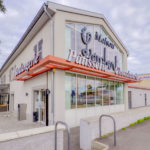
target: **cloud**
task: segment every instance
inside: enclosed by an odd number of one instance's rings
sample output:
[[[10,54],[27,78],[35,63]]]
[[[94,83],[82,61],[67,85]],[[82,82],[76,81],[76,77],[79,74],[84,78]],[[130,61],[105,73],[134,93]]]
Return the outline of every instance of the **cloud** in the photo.
[[[140,65],[141,63],[136,57],[130,56],[128,58],[128,64],[133,65]]]
[[[120,0],[95,0],[91,1],[87,0],[51,0],[54,2],[60,3],[66,5],[95,12],[104,14],[104,15],[129,51],[130,55],[128,59],[128,68],[130,72],[145,73],[150,72],[150,65],[149,61],[150,53],[150,43],[149,45],[150,37],[150,11],[149,7],[150,5],[150,1],[148,0],[143,1],[139,0],[128,0],[124,1]],[[0,40],[3,42],[0,44],[0,48],[2,52],[0,56],[0,64],[4,62],[8,56],[8,55],[13,49],[23,34],[28,26],[31,22],[33,18],[44,2],[44,0],[24,0],[20,1],[14,0],[10,1],[8,0],[4,0],[7,10],[6,14],[0,14],[0,25],[1,23]]]

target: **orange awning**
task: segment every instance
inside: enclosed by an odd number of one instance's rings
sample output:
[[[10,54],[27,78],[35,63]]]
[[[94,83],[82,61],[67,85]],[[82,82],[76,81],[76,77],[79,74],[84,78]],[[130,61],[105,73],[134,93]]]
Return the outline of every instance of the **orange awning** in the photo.
[[[0,107],[7,107],[9,105],[4,104],[0,104]]]
[[[102,70],[92,68],[78,64],[77,64],[74,62],[70,62],[62,58],[57,57],[49,55],[48,56],[41,60],[35,65],[28,70],[30,71],[25,71],[15,77],[14,80],[17,80],[24,81],[36,76],[45,72],[52,69],[59,69],[66,70],[78,73],[100,77],[114,80],[122,82],[133,83],[133,82],[137,82],[140,80],[138,80],[124,76],[119,75],[112,72],[110,72]]]

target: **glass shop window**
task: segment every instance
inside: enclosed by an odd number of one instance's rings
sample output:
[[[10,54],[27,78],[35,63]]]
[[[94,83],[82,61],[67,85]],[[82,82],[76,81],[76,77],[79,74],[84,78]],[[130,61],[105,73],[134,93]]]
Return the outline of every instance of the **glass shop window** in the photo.
[[[86,76],[81,75],[77,75],[77,107],[80,108],[86,107]]]
[[[75,49],[77,52],[77,54],[80,53],[83,48],[85,48],[85,46],[82,41],[81,38],[81,31],[85,26],[86,25],[79,24],[75,24]]]
[[[94,54],[94,25],[86,25],[87,30],[85,31],[91,33],[91,37],[92,35],[91,40],[88,45],[88,49],[91,49],[93,52]],[[85,47],[85,46],[84,45],[84,47]]]
[[[98,56],[103,57],[102,43],[101,45],[100,42],[97,40],[94,40],[94,47],[94,51]],[[98,35],[101,35],[102,30],[100,26],[94,26],[94,39],[95,39],[95,34],[97,31]]]
[[[99,78],[91,77],[83,75],[76,74],[70,73],[66,73],[65,80],[65,89],[66,109],[82,108],[99,106],[108,105],[123,104],[124,102],[123,98],[124,94],[123,92],[124,88],[124,84],[122,83],[112,81],[104,80]]]
[[[111,81],[110,83],[109,81],[110,91],[110,105],[114,105],[115,103],[115,86],[113,81]]]
[[[87,90],[86,88],[87,92],[87,105],[88,107],[95,106],[95,82],[94,78],[90,77],[87,77],[87,83],[86,81]]]
[[[123,68],[123,55],[117,47],[115,46],[114,52],[114,56],[117,56],[117,67],[119,67],[122,72]]]
[[[65,29],[66,34],[65,32],[66,39],[65,37],[66,49],[66,59],[68,57],[69,49],[74,50],[75,50],[75,24],[69,23],[67,23],[66,26],[66,31]]]
[[[123,89],[124,91],[123,84],[121,83],[116,83],[116,104],[123,104],[124,103],[123,96]]]
[[[102,80],[100,79],[96,79],[95,82],[96,98],[96,105],[102,105],[103,103],[103,87]]]
[[[110,92],[109,87],[109,81],[105,80],[101,80],[103,81],[103,105],[109,105],[109,90]]]
[[[70,109],[71,108],[72,109],[76,107],[76,75],[75,74],[67,73],[66,72],[65,81],[65,93],[66,105],[66,109]]]
[[[66,32],[65,35],[66,55],[66,59],[68,57],[69,49],[76,50],[77,54],[80,54],[82,49],[86,47],[86,46],[83,42],[81,38],[81,31],[85,26],[86,28],[86,33],[89,32],[90,32],[92,36],[91,40],[88,45],[88,49],[91,49],[92,51],[92,53],[96,53],[98,56],[103,57],[104,53],[104,48],[106,48],[106,59],[112,62],[114,62],[115,58],[116,55],[117,57],[117,65],[122,71],[123,59],[123,55],[119,49],[119,47],[118,49],[115,43],[114,45],[114,49],[113,49],[109,47],[97,40],[95,40],[95,33],[97,32],[99,36],[103,39],[107,38],[107,41],[111,42],[109,43],[114,43],[111,39],[111,38],[103,28],[99,25],[94,25],[86,24],[74,23],[68,22],[66,23],[65,32]],[[112,71],[111,69],[110,71]]]

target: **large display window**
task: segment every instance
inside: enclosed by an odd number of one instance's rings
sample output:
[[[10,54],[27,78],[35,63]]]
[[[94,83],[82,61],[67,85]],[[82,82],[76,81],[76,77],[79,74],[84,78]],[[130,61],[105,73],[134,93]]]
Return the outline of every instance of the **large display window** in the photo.
[[[82,108],[99,106],[110,105],[123,104],[124,102],[123,97],[124,84],[122,83],[117,82],[89,76],[71,73],[69,72],[70,73],[67,72],[65,76],[65,93],[66,105],[66,109]]]
[[[65,39],[66,51],[66,59],[68,58],[69,50],[74,50],[78,53],[76,54],[80,54],[83,49],[85,48],[85,44],[82,39],[81,34],[84,28],[86,28],[86,33],[90,33],[91,36],[90,41],[89,43],[88,41],[88,50],[91,50],[92,54],[96,54],[97,55],[100,57],[105,57],[103,56],[106,55],[106,60],[111,62],[117,65],[118,69],[119,67],[122,72],[123,70],[123,54],[119,49],[118,47],[107,33],[102,26],[98,25],[87,24],[75,23],[71,23],[67,22],[66,25],[66,35]],[[96,39],[96,34],[97,34],[99,39],[102,39],[100,40]],[[106,54],[105,55],[104,53],[104,47],[106,50]],[[116,63],[115,61],[115,56],[117,59]],[[110,44],[112,45],[114,46],[110,46]],[[114,70],[110,70],[108,71],[112,71]],[[103,42],[102,40],[103,38]]]

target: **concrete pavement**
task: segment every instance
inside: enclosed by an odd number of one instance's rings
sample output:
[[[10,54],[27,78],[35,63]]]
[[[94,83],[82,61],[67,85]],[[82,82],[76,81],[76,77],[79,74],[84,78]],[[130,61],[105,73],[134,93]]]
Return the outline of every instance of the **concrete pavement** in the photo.
[[[145,121],[132,127],[129,127],[125,130],[121,130],[117,132],[117,145],[118,146],[114,147],[113,142],[113,135],[107,137],[100,140],[100,142],[105,144],[109,145],[110,150],[150,150],[150,120],[146,120],[148,121]]]
[[[18,121],[17,118],[18,117],[16,117],[11,113],[6,113],[8,112],[2,113],[1,111],[0,118],[0,134],[2,133],[15,132],[13,131],[24,130],[34,128],[41,127],[45,126],[44,125],[40,123],[31,123],[30,121],[30,123],[25,120],[23,121]]]

